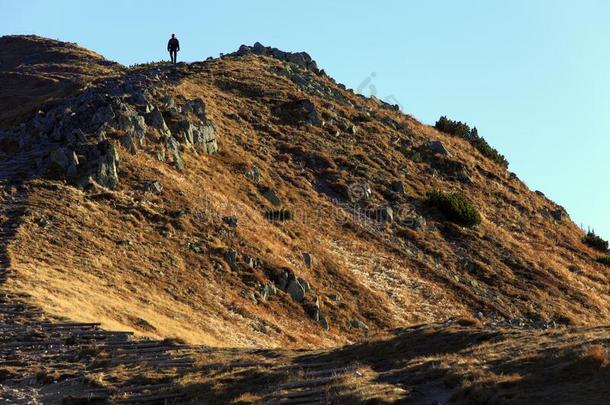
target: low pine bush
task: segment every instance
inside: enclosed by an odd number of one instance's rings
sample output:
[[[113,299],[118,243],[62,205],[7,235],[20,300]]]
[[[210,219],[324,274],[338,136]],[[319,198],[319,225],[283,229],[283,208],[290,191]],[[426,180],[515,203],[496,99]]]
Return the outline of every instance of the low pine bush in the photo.
[[[495,149],[489,145],[487,141],[483,137],[479,136],[476,127],[471,129],[468,124],[458,121],[451,120],[444,116],[443,116],[435,123],[435,128],[440,131],[458,137],[468,140],[482,155],[493,161],[507,168],[509,164],[506,158]]]
[[[468,227],[473,227],[481,223],[481,218],[480,214],[475,206],[461,193],[446,193],[436,190],[428,193],[428,204],[442,212],[447,219],[460,225]]]
[[[596,235],[594,231],[590,231],[583,237],[582,242],[584,243],[592,248],[602,252],[608,252],[608,243],[609,242]]]
[[[294,211],[289,210],[285,209],[279,209],[275,210],[270,210],[266,211],[266,218],[271,221],[278,221],[282,222],[295,219],[294,218]]]
[[[610,255],[602,255],[604,256],[600,256],[595,260],[598,262],[608,267],[610,267]]]

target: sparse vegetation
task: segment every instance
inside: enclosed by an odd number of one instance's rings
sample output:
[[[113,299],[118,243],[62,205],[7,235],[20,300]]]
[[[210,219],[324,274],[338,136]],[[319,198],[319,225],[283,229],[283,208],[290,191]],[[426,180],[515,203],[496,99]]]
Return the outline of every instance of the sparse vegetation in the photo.
[[[604,252],[608,252],[608,241],[605,240],[597,235],[596,235],[594,231],[588,231],[588,233],[582,238],[582,242],[592,248],[599,251]]]
[[[471,129],[468,124],[458,121],[451,120],[444,116],[443,116],[435,123],[435,128],[440,131],[468,140],[481,154],[493,161],[505,167],[508,167],[509,163],[505,157],[494,148],[490,146],[484,138],[478,135],[477,127]]]
[[[282,222],[295,219],[294,218],[294,211],[285,209],[279,209],[275,210],[270,210],[266,211],[266,218],[271,221],[278,221]]]
[[[608,267],[610,267],[610,255],[602,255],[604,256],[600,256],[595,260],[598,262]]]
[[[371,122],[373,119],[370,113],[366,112],[362,112],[364,113],[361,113],[355,117],[354,121],[363,123],[366,122]]]
[[[481,218],[480,214],[475,206],[462,194],[457,192],[453,193],[446,193],[436,190],[429,193],[427,202],[431,206],[440,210],[447,219],[460,225],[468,227],[473,227],[481,223]]]

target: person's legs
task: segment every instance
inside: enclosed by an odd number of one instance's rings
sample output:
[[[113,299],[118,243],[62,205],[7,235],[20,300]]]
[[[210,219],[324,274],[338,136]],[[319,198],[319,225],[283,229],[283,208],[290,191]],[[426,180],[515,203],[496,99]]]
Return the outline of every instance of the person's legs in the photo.
[[[170,55],[172,63],[176,64],[177,62],[177,51],[173,50],[171,50],[170,53]]]

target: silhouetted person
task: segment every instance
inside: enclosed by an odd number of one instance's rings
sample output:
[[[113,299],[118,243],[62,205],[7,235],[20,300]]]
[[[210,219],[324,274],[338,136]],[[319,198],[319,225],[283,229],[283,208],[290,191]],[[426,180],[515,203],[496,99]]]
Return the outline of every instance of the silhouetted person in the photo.
[[[179,41],[175,36],[175,34],[173,34],[168,42],[167,48],[170,54],[170,57],[173,64],[176,64],[177,60],[177,53],[180,49]]]

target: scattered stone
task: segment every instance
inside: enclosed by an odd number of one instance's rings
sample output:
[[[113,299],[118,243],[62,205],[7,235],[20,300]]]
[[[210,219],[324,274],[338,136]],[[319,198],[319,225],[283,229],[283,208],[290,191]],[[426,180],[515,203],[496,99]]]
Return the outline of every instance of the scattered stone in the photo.
[[[273,297],[277,294],[277,289],[274,284],[272,282],[262,285],[259,284],[257,288],[257,293],[260,301],[264,302]]]
[[[313,258],[311,254],[307,252],[303,252],[302,254],[304,261],[306,267],[311,268],[313,265]]]
[[[252,292],[245,290],[241,290],[243,291],[239,294],[243,297],[250,300],[255,304],[258,304],[258,301],[256,297],[256,294]]]
[[[567,213],[564,208],[559,208],[555,210],[552,210],[550,213],[551,217],[557,221],[562,221],[567,214]]]
[[[404,182],[402,181],[398,181],[398,180],[392,182],[391,187],[392,191],[399,194],[405,194],[405,189]]]
[[[66,139],[68,143],[73,145],[86,142],[86,137],[84,133],[81,129],[76,129],[72,131],[71,131],[67,137],[67,139]]]
[[[145,330],[151,332],[155,332],[156,328],[151,324],[149,322],[142,318],[136,318],[133,323],[135,324],[133,325],[143,330]]]
[[[275,193],[275,191],[268,187],[263,187],[261,190],[262,195],[270,202],[274,205],[276,206],[280,206],[282,205],[282,201],[280,197]]]
[[[237,263],[237,252],[234,250],[227,250],[229,251],[225,252],[224,258],[227,263],[232,267],[236,265]]]
[[[223,221],[228,225],[233,228],[237,227],[238,221],[237,217],[233,216],[225,216],[224,218],[223,216]]]
[[[153,192],[153,193],[157,194],[161,194],[163,191],[163,186],[157,181],[149,181],[145,183],[144,187],[145,191]]]
[[[411,216],[399,217],[399,223],[404,226],[406,226],[414,230],[418,230],[424,227],[426,224],[425,218],[419,215],[414,214]]]
[[[309,70],[319,75],[322,73],[318,68],[316,62],[307,53],[303,52],[292,53],[282,51],[276,48],[266,47],[258,42],[256,42],[252,47],[244,45],[241,46],[238,51],[230,56],[240,56],[253,53],[257,55],[263,55],[275,57],[275,58]]]
[[[341,303],[342,299],[341,295],[338,293],[333,293],[329,295],[329,297],[333,302],[337,304]]]
[[[297,279],[303,288],[306,294],[307,293],[311,292],[312,290],[309,283],[305,280],[302,278],[298,277]]]
[[[66,177],[74,177],[77,173],[79,162],[78,158],[75,152],[65,147],[60,147],[51,151],[48,157],[46,170],[47,174],[57,178]]]
[[[310,125],[319,126],[322,124],[315,106],[310,100],[304,99],[292,101],[283,104],[277,112],[281,119],[287,123],[295,125],[303,124]]]
[[[384,207],[368,211],[369,217],[374,220],[378,222],[392,222],[394,219],[394,212],[391,207],[387,206],[388,207]]]
[[[434,141],[430,141],[426,144],[429,150],[434,153],[438,153],[444,155],[448,155],[449,153],[445,146],[442,142],[437,140],[432,140]]]
[[[243,260],[246,265],[251,268],[253,268],[257,267],[257,260],[252,257],[248,255],[243,255]]]
[[[318,322],[325,330],[329,330],[330,329],[329,324],[324,313],[320,311],[318,315]]]
[[[192,140],[195,145],[202,147],[203,151],[208,154],[215,154],[218,150],[218,144],[215,135],[216,127],[211,121],[207,121],[205,124],[193,126],[192,131]]]
[[[305,296],[305,292],[306,292],[304,288],[301,284],[296,278],[292,278],[289,283],[286,289],[286,291],[292,298],[294,300],[297,302],[302,302]]]
[[[351,319],[348,324],[348,329],[352,329],[352,328],[356,329],[367,330],[368,332],[369,328],[368,325],[361,321],[356,319]]]
[[[372,190],[367,182],[358,182],[360,183],[355,183],[349,186],[348,190],[348,194],[349,198],[352,202],[365,202],[370,200],[372,196]]]
[[[290,275],[288,271],[284,271],[280,276],[278,280],[278,288],[282,290],[286,290],[289,281]]]
[[[253,165],[251,169],[246,172],[246,177],[252,181],[258,184],[261,180],[261,173],[257,166]]]
[[[466,169],[465,168],[458,171],[458,173],[456,175],[457,179],[461,182],[466,183],[471,183],[472,181],[472,176],[470,172]]]
[[[187,244],[187,248],[196,253],[202,253],[202,249],[203,251],[201,244],[197,242],[188,242]]]
[[[205,104],[201,98],[199,98],[189,101],[189,103],[191,107],[194,114],[202,121],[206,119],[206,109]]]
[[[170,130],[166,123],[164,118],[160,110],[156,107],[146,116],[146,122],[152,127],[158,131],[161,136],[168,137],[172,135]]]
[[[36,221],[37,225],[44,229],[46,229],[50,227],[51,226],[51,222],[47,219],[45,218],[41,218]]]

